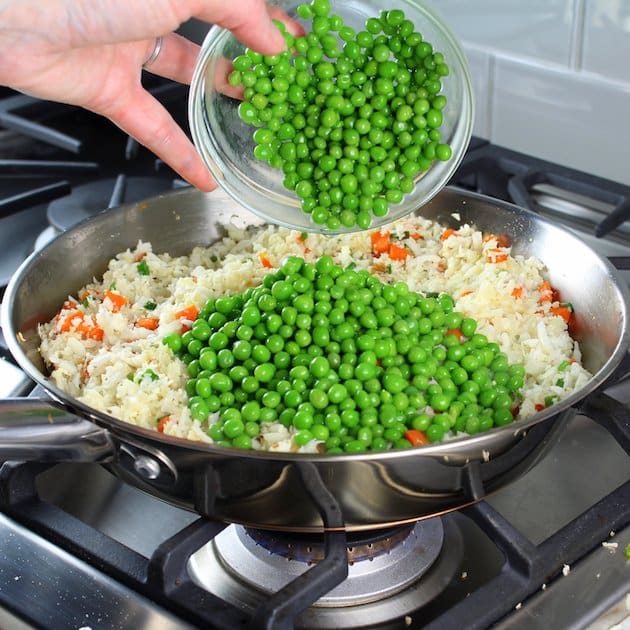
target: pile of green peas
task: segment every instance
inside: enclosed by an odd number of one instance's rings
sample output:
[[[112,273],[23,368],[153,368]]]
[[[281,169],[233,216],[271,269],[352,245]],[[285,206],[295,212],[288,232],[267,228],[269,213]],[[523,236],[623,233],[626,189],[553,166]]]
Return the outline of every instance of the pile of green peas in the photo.
[[[404,281],[388,286],[366,271],[336,266],[330,256],[322,256],[315,264],[290,256],[279,270],[265,276],[262,285],[239,294],[209,299],[189,332],[167,335],[163,341],[186,363],[190,378],[186,384],[191,416],[204,424],[216,413],[207,430],[211,438],[220,445],[249,449],[261,432],[261,423],[279,422],[290,429],[297,447],[315,440],[324,443],[327,453],[377,451],[411,446],[404,434],[411,429],[423,432],[429,442],[440,442],[447,432],[476,433],[511,423],[524,381],[523,365],[510,365],[504,353],[476,330],[476,322],[456,311],[450,295],[424,295],[410,291]]]
[[[293,37],[281,22],[277,23],[287,43],[287,51],[277,55],[265,56],[250,50],[235,58],[228,80],[231,85],[244,87],[244,99],[238,109],[241,120],[256,127],[254,156],[284,171],[284,187],[295,192],[305,213],[310,214],[313,223],[334,230],[347,227],[369,228],[373,217],[386,217],[390,205],[400,203],[415,188],[415,178],[430,168],[435,160],[448,161],[452,153],[449,144],[442,142],[440,129],[447,100],[442,91],[442,78],[450,73],[442,53],[435,51],[399,9],[382,11],[380,16],[367,19],[364,30],[357,33],[337,15],[331,15],[330,0],[314,0],[297,8],[298,16],[312,21],[311,31],[304,37]]]

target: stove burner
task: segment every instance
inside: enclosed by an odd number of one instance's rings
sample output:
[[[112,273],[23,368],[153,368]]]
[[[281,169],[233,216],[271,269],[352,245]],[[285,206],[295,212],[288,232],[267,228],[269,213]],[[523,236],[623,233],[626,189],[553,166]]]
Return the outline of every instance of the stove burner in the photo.
[[[458,570],[463,554],[462,537],[453,519],[432,518],[411,525],[381,531],[348,534],[347,546],[349,565],[348,577],[300,615],[296,627],[321,628],[352,628],[375,627],[405,616],[437,597],[452,580]],[[188,563],[188,574],[197,585],[226,601],[251,610],[306,572],[310,564],[322,558],[323,542],[314,535],[303,536],[249,529],[234,525],[225,529],[192,556]]]
[[[95,181],[73,188],[71,194],[51,202],[48,207],[47,217],[50,224],[60,231],[65,231],[77,223],[94,215],[108,208],[124,202],[133,202],[148,198],[163,192],[173,189],[175,183],[169,179],[161,177],[150,177],[132,176],[130,177],[108,178]]]
[[[325,546],[321,536],[314,534],[295,535],[290,533],[281,533],[258,529],[246,528],[246,533],[258,545],[271,553],[288,559],[310,564],[322,560],[325,555]],[[347,534],[347,550],[348,560],[350,564],[364,560],[371,560],[383,554],[389,554],[412,533],[416,524],[412,524],[375,531],[355,532]]]

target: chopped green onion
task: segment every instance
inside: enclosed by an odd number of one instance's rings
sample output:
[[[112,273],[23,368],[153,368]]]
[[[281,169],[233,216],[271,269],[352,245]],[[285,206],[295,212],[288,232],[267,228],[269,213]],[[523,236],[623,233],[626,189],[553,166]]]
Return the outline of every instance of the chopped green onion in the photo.
[[[149,378],[153,381],[155,381],[159,379],[158,375],[150,368],[149,368],[143,373],[142,378],[148,377]]]
[[[157,304],[155,302],[149,301],[145,303],[144,308],[147,310],[152,311],[156,309],[157,308]]]
[[[145,276],[150,274],[150,272],[148,264],[144,258],[143,260],[138,263],[137,266],[138,273],[141,275],[145,275]]]

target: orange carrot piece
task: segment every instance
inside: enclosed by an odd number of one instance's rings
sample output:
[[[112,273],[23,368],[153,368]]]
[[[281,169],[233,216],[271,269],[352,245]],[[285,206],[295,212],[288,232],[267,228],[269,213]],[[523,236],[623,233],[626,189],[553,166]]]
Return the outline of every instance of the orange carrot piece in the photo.
[[[466,338],[463,334],[460,328],[455,328],[453,329],[448,329],[446,332],[446,336],[451,335],[452,335],[456,336],[459,340],[461,342],[466,340]]]
[[[405,439],[410,442],[412,446],[420,446],[429,444],[429,441],[426,435],[422,431],[415,429],[410,429],[404,432]]]
[[[112,304],[112,312],[119,312],[124,306],[127,302],[127,299],[123,296],[121,294],[106,290],[103,296],[107,299],[109,299]]]
[[[388,231],[384,232],[376,231],[378,232],[372,232],[370,237],[371,239],[371,245],[372,253],[374,257],[378,257],[382,254],[387,252],[389,248],[390,244],[390,234]]]
[[[461,297],[472,294],[474,292],[471,290],[462,290],[460,294]]]
[[[572,314],[572,309],[567,306],[560,305],[556,306],[550,308],[550,312],[555,315],[562,317],[567,324],[571,318]]]
[[[260,260],[264,268],[272,268],[273,266],[271,262],[267,257],[266,253],[262,251],[259,255]]]
[[[84,334],[87,338],[98,341],[102,341],[104,337],[104,330],[97,326],[93,326]]]
[[[401,247],[395,244],[396,243],[391,243],[388,250],[389,256],[392,260],[405,260],[407,256],[411,256],[411,251],[405,247]]]
[[[510,242],[510,237],[506,234],[499,235],[493,234],[488,234],[483,238],[483,242],[488,242],[495,239],[498,247],[509,247],[511,243]]]
[[[65,316],[61,322],[59,328],[61,332],[66,332],[70,331],[74,327],[80,325],[83,321],[84,317],[84,313],[80,310],[72,311]]]
[[[423,237],[420,233],[416,232],[415,232],[410,235],[410,237],[414,240],[419,240],[423,239]]]
[[[498,248],[494,248],[487,250],[486,255],[487,262],[492,263],[496,263],[505,262],[508,258],[508,254],[502,250]]]
[[[442,234],[440,238],[440,240],[444,241],[448,239],[450,237],[457,234],[456,230],[451,228],[447,228]]]
[[[539,286],[538,290],[540,294],[538,301],[541,304],[547,302],[553,302],[553,289],[549,281],[545,281]]]
[[[104,330],[96,324],[96,320],[92,317],[87,320],[83,318],[81,322],[76,327],[76,331],[80,333],[85,338],[94,340],[98,341],[102,341],[104,337]]]
[[[197,318],[198,314],[198,309],[195,305],[191,305],[175,313],[175,319],[181,319],[193,321]]]
[[[512,290],[511,294],[515,299],[522,298],[524,294],[524,290],[522,286],[517,286]]]
[[[157,428],[158,432],[159,432],[163,433],[165,429],[166,424],[170,421],[171,418],[170,415],[166,415],[158,420]]]
[[[136,326],[144,328],[150,330],[156,330],[159,325],[159,320],[156,318],[152,318],[146,317],[144,318],[139,318],[136,322]]]

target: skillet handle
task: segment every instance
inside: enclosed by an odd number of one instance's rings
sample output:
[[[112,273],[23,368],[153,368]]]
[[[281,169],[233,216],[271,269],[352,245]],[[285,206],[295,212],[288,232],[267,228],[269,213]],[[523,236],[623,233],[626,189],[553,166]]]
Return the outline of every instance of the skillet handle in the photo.
[[[114,443],[108,431],[87,420],[78,418],[50,399],[9,398],[0,400],[0,460],[11,460],[48,462],[79,462],[104,463],[112,460],[115,452]]]

